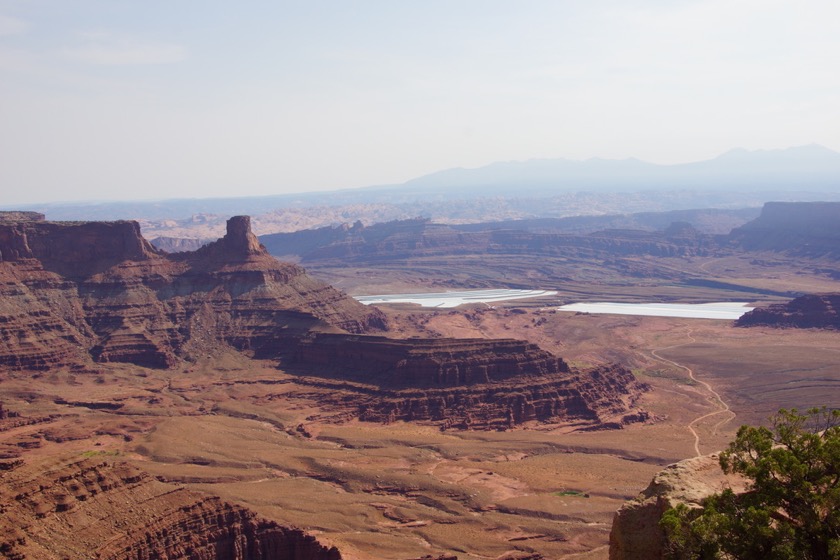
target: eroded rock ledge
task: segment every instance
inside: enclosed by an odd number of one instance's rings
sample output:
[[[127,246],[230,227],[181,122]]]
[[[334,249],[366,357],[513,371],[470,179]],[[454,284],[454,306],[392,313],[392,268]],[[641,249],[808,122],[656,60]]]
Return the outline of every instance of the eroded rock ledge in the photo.
[[[624,504],[615,515],[610,535],[609,560],[657,560],[665,558],[665,539],[659,521],[665,511],[681,503],[694,507],[700,507],[705,498],[726,488],[731,488],[736,492],[743,492],[746,488],[744,479],[736,476],[723,474],[717,454],[687,459],[671,465],[656,475],[648,487],[635,499]]]
[[[374,383],[385,388],[409,388],[466,386],[530,375],[535,376],[569,372],[569,367],[563,360],[526,341],[509,339],[393,339],[375,336],[354,336],[326,333],[318,333],[306,338],[297,346],[294,356],[294,363],[318,370],[322,376],[331,374],[368,383]]]
[[[77,462],[28,465],[0,473],[0,502],[3,514],[0,518],[0,556],[12,559],[67,559],[83,558],[152,560],[258,560],[340,560],[341,556],[336,548],[327,546],[301,530],[282,526],[259,517],[247,509],[173,485],[161,482],[128,464],[86,458]]]
[[[627,369],[616,365],[580,370],[572,369],[561,359],[531,343],[519,340],[454,339],[398,340],[381,337],[334,334],[314,334],[301,342],[288,366],[321,378],[349,380],[357,384],[351,388],[356,394],[351,405],[360,419],[385,423],[399,420],[431,422],[446,428],[505,429],[531,421],[589,424],[594,427],[620,428],[624,424],[649,420],[648,413],[641,411],[631,412],[635,402],[648,388]]]
[[[240,216],[229,219],[227,236],[195,252],[168,256],[145,241],[136,222],[86,222],[82,223],[30,221],[0,222],[0,295],[5,303],[0,311],[0,366],[15,369],[45,369],[55,366],[86,367],[91,361],[132,363],[146,367],[165,368],[225,345],[263,357],[275,355],[293,339],[315,327],[357,333],[384,328],[384,318],[378,310],[367,308],[341,292],[306,275],[301,267],[273,259],[251,234],[249,217]]]

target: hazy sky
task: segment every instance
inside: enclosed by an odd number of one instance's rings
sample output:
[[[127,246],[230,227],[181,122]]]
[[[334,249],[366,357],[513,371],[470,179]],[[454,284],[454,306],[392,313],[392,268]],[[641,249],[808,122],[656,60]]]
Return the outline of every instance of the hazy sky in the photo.
[[[761,149],[818,143],[840,152],[840,4],[837,0],[622,0],[610,1],[520,0],[329,0],[220,2],[212,0],[0,0],[0,205],[54,200],[195,197],[271,194],[397,183],[448,167],[476,167],[496,161],[562,157],[571,159],[636,157],[659,164],[706,160],[734,147]]]

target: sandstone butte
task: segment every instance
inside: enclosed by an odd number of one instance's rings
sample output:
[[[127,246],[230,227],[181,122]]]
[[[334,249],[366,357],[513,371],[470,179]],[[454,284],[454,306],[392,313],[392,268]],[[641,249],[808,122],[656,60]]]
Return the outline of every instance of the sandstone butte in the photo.
[[[230,218],[225,237],[193,252],[171,255],[151,247],[134,221],[59,223],[19,214],[0,221],[0,369],[21,372],[66,368],[84,374],[113,361],[151,368],[171,368],[224,346],[259,360],[274,360],[283,371],[297,375],[301,385],[323,386],[324,406],[348,406],[348,417],[380,422],[403,420],[434,423],[444,427],[507,429],[528,421],[574,422],[592,427],[620,427],[623,423],[646,420],[646,413],[632,407],[645,389],[625,367],[611,366],[579,371],[533,344],[516,340],[392,339],[381,336],[388,329],[383,314],[308,276],[301,267],[272,258],[252,233],[248,216]],[[245,510],[156,481],[126,465],[110,462],[35,464],[11,457],[1,463],[3,524],[0,552],[10,558],[88,557],[82,550],[101,558],[236,558],[339,559],[339,553],[294,530],[260,520]],[[351,404],[328,402],[333,387],[356,394]],[[1,422],[12,427],[28,420],[4,409]]]

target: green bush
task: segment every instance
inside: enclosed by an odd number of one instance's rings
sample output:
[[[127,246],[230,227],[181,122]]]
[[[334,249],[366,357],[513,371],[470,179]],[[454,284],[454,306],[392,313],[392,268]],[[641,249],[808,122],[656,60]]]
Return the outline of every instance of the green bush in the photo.
[[[659,523],[666,535],[667,557],[676,560],[706,559],[777,560],[817,560],[840,559],[840,411],[821,408],[801,414],[794,410],[781,410],[773,419],[771,428],[742,426],[735,439],[721,455],[720,464],[725,473],[739,473],[750,481],[748,491],[737,495],[730,490],[709,497],[700,509],[681,505],[666,511]]]

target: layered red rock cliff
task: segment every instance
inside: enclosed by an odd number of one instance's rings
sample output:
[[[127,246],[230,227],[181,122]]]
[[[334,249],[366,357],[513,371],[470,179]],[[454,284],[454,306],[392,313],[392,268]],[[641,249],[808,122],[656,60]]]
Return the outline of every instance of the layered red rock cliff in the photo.
[[[0,557],[19,560],[74,558],[188,560],[341,560],[337,548],[325,546],[301,530],[282,526],[259,517],[247,509],[173,485],[160,482],[128,464],[89,459],[70,463],[58,461],[20,466],[0,473],[0,501],[3,511],[0,521]]]
[[[354,382],[359,396],[350,408],[356,416],[370,421],[423,420],[449,425],[503,428],[529,421],[585,421],[594,426],[620,426],[623,422],[644,420],[644,414],[630,412],[635,400],[645,388],[625,368],[603,368],[585,372],[571,371],[561,359],[520,340],[400,340],[358,335],[385,327],[383,314],[306,275],[302,268],[270,256],[251,231],[248,217],[231,217],[225,237],[195,251],[170,255],[153,248],[141,235],[135,222],[85,223],[18,222],[0,225],[0,283],[3,306],[0,310],[0,366],[17,369],[44,369],[59,365],[83,368],[93,362],[123,362],[162,369],[212,352],[225,345],[258,358],[279,359],[283,370],[305,376]]]
[[[297,348],[292,363],[317,370],[319,376],[335,376],[367,383],[373,383],[382,388],[436,388],[463,386],[502,381],[529,376],[541,376],[565,373],[570,370],[563,360],[525,341],[508,339],[489,340],[485,339],[393,339],[371,336],[352,336],[324,333],[318,333],[303,339]]]
[[[623,424],[648,420],[645,411],[630,412],[635,402],[648,387],[638,382],[629,370],[618,365],[582,370],[572,369],[561,359],[525,341],[505,339],[498,340],[472,339],[395,340],[382,337],[329,334],[315,334],[302,341],[291,360],[283,365],[314,376],[353,381],[359,394],[352,402],[358,416],[362,420],[388,423],[399,420],[429,422],[448,428],[505,429],[533,421],[561,423],[577,422],[596,427],[620,428]]]
[[[55,365],[83,365],[92,359],[101,362],[128,362],[151,367],[167,367],[183,359],[223,344],[261,356],[273,356],[293,338],[314,328],[358,332],[384,328],[384,317],[374,309],[366,308],[344,294],[306,275],[301,267],[271,258],[252,233],[248,216],[229,219],[227,236],[195,252],[168,255],[153,248],[141,235],[136,222],[53,223],[35,221],[0,223],[0,291],[4,304],[0,312],[0,366],[40,370]]]

